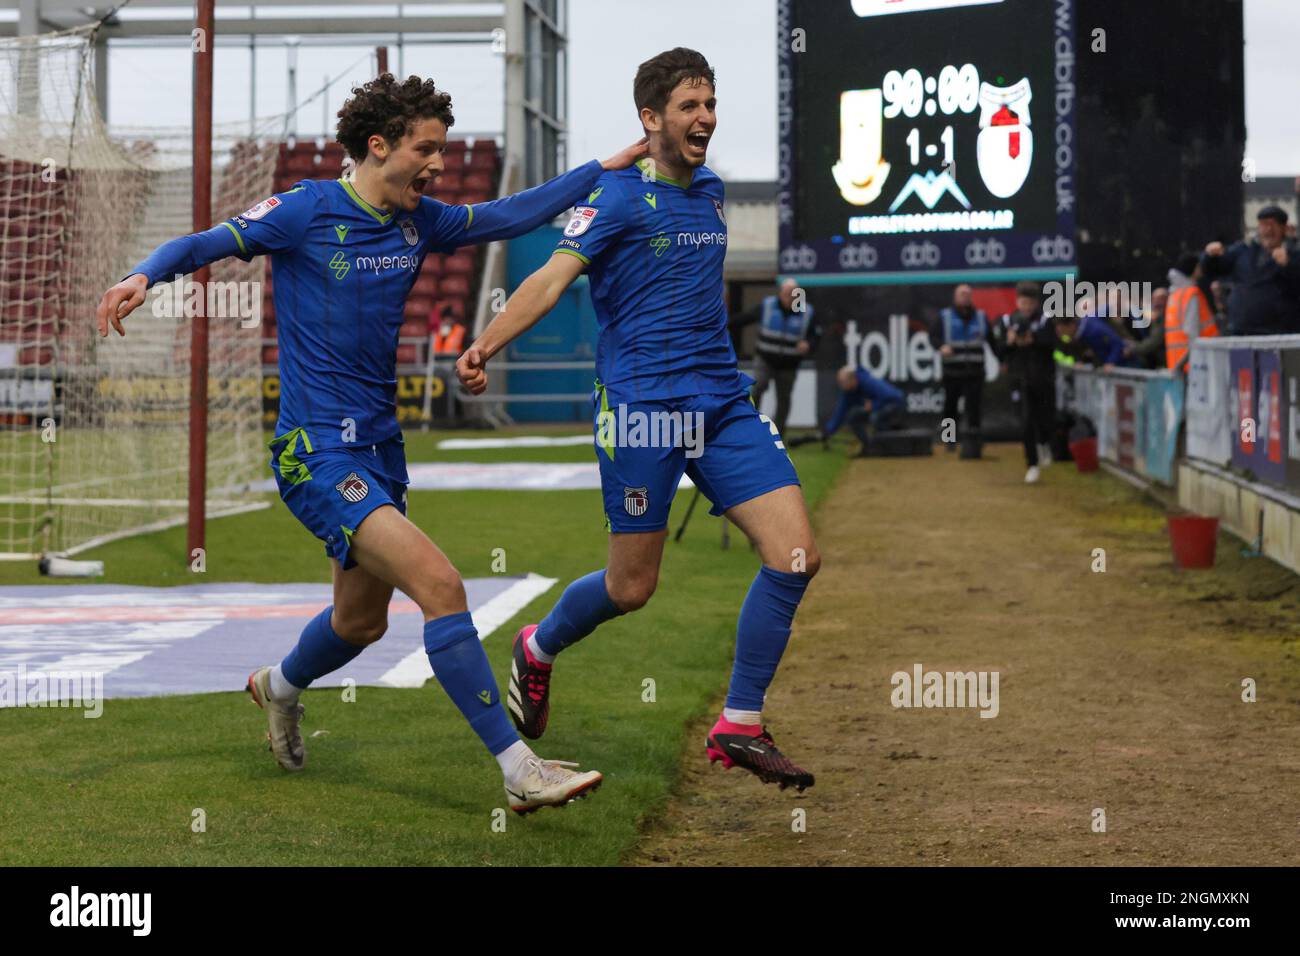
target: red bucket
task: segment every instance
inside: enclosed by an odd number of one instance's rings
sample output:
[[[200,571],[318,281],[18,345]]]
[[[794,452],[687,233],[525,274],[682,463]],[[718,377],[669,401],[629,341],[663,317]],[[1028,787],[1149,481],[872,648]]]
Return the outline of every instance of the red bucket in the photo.
[[[1098,459],[1097,440],[1095,436],[1077,440],[1069,443],[1069,450],[1079,472],[1084,473],[1097,471],[1099,466]]]
[[[1179,516],[1169,515],[1168,527],[1175,564],[1183,569],[1201,569],[1214,567],[1218,522],[1219,518],[1191,515]]]

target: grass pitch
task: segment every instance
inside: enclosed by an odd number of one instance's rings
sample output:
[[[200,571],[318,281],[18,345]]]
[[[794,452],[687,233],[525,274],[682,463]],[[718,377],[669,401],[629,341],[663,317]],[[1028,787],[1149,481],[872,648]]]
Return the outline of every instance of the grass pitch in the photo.
[[[605,773],[604,788],[589,800],[522,819],[507,811],[498,769],[434,681],[419,690],[357,688],[355,703],[344,703],[337,689],[305,692],[308,769],[294,776],[283,774],[264,747],[265,720],[242,692],[105,702],[103,717],[88,721],[75,709],[1,709],[0,865],[606,865],[618,862],[634,843],[642,823],[663,807],[684,759],[703,759],[702,741],[685,740],[683,727],[719,703],[729,674],[737,612],[759,562],[734,528],[730,550],[721,551],[719,524],[700,503],[683,543],[667,545],[658,594],[644,610],[610,622],[566,654],[554,681],[552,726],[535,748],[545,757],[578,760]],[[510,638],[520,625],[543,617],[568,581],[604,565],[606,541],[599,492],[410,492],[409,516],[439,544],[466,578],[490,576],[494,549],[505,548],[508,574],[534,571],[561,582],[484,642],[502,688],[507,683]],[[323,548],[277,500],[271,509],[210,522],[204,581],[298,582],[330,580]],[[183,527],[112,544],[78,557],[105,560],[107,583],[160,586],[195,583],[184,557]],[[591,461],[590,447],[438,452],[435,441],[452,433],[412,433],[406,437],[409,461]],[[845,460],[842,448],[827,453],[814,446],[793,453],[811,509],[820,500]],[[33,564],[0,564],[0,585],[41,582]],[[675,530],[691,497],[687,492],[674,503],[670,527]],[[642,701],[646,678],[654,680],[655,702]],[[578,426],[526,433],[574,434]],[[206,830],[194,832],[200,809]]]

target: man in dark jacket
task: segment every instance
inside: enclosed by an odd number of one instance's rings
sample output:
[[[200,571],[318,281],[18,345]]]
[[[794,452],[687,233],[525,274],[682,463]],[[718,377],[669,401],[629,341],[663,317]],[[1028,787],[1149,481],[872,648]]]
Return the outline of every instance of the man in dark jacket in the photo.
[[[1003,317],[1002,323],[1006,331],[1004,347],[1013,401],[1018,401],[1021,413],[1023,446],[1027,465],[1026,483],[1036,483],[1040,476],[1040,462],[1044,465],[1051,463],[1049,444],[1055,421],[1055,362],[1053,354],[1059,344],[1052,322],[1042,314],[1040,289],[1034,282],[1022,282],[1016,286],[1016,311]]]
[[[941,311],[937,327],[931,333],[931,344],[940,354],[942,362],[942,377],[945,396],[941,422],[956,421],[959,400],[964,398],[965,427],[977,435],[981,426],[981,410],[985,371],[985,345],[996,348],[993,330],[985,312],[974,307],[972,287],[964,282],[954,289],[952,305]],[[949,451],[955,450],[955,435],[954,440],[945,442]]]
[[[776,294],[765,297],[759,307],[733,317],[729,324],[732,331],[757,321],[760,327],[756,350],[755,384],[752,393],[753,402],[758,406],[770,383],[776,388],[776,407],[773,420],[779,434],[784,435],[794,386],[800,364],[804,358],[815,352],[821,336],[821,330],[812,305],[804,301],[802,292],[794,279],[785,279]]]
[[[1225,249],[1221,242],[1210,242],[1200,260],[1206,278],[1225,277],[1233,284],[1228,304],[1228,335],[1288,334],[1300,332],[1300,251],[1286,241],[1287,213],[1278,206],[1272,205],[1261,209],[1258,215],[1257,239],[1250,242],[1240,241]]]

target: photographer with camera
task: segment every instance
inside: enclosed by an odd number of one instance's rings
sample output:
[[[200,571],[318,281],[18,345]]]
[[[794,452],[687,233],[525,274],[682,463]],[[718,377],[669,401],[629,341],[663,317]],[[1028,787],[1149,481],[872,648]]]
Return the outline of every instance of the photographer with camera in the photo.
[[[1040,467],[1051,463],[1050,441],[1056,414],[1054,352],[1059,344],[1052,322],[1042,314],[1040,289],[1035,282],[1020,282],[1016,288],[1016,311],[1003,317],[1001,324],[1005,330],[1004,352],[1014,402],[1018,402],[1021,416],[1023,443],[1027,467],[1025,483],[1036,483],[1040,477]]]

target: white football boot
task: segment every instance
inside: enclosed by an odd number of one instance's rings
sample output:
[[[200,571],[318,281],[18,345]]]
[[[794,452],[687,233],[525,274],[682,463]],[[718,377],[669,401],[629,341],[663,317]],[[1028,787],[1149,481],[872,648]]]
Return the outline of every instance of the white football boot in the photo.
[[[277,700],[271,696],[269,680],[271,667],[267,666],[254,671],[249,677],[246,688],[254,701],[267,715],[269,726],[268,737],[271,751],[282,768],[288,771],[298,771],[303,769],[305,761],[305,748],[299,725],[306,708],[296,700],[291,703]]]
[[[1038,466],[1030,466],[1027,471],[1024,479],[1025,483],[1033,484],[1038,482],[1040,478],[1040,471]]]
[[[562,806],[575,799],[580,799],[597,790],[604,778],[598,771],[577,772],[566,768],[577,767],[577,763],[554,760],[546,760],[530,755],[524,762],[523,774],[517,779],[506,781],[505,786],[510,808],[522,816],[546,806]]]

